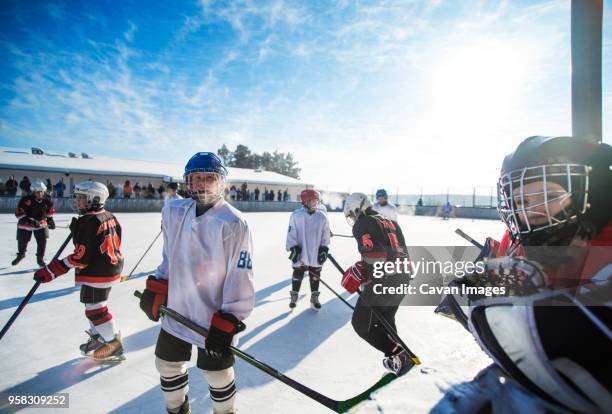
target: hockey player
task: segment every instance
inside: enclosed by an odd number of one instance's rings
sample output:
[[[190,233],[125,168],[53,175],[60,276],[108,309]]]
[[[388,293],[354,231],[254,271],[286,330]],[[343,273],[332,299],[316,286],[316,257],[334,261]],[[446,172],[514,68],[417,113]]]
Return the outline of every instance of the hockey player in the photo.
[[[377,202],[373,205],[373,209],[382,215],[385,218],[397,222],[397,207],[393,204],[388,201],[388,197],[387,193],[385,189],[380,189],[376,191],[376,198]]]
[[[327,259],[330,240],[330,228],[326,212],[320,209],[320,195],[316,190],[306,189],[301,192],[300,197],[303,207],[294,211],[290,217],[285,249],[290,252],[289,258],[292,263],[293,270],[292,279],[292,289],[290,293],[290,308],[295,308],[299,292],[305,272],[308,271],[309,275],[311,294],[311,306],[315,309],[320,309],[319,294],[320,277],[322,266]]]
[[[342,280],[342,285],[349,293],[354,293],[362,287],[360,297],[356,304],[352,319],[352,324],[357,334],[374,347],[385,354],[383,361],[384,367],[398,375],[402,375],[409,371],[414,364],[407,352],[400,345],[390,338],[382,325],[373,313],[370,307],[365,304],[380,303],[381,299],[374,293],[372,280],[375,263],[389,261],[406,257],[407,251],[403,234],[397,222],[385,218],[373,209],[370,201],[364,193],[353,193],[348,196],[344,208],[344,214],[352,228],[352,233],[356,240],[361,259],[345,271]],[[384,306],[377,306],[377,311],[395,328],[395,315],[404,295],[387,295],[383,300]],[[380,283],[386,286],[395,286],[409,282],[409,275],[393,274],[386,274],[382,278],[376,279],[376,283]]]
[[[500,244],[488,239],[488,246],[495,246],[489,253],[485,284],[510,276],[514,288],[520,280],[516,295],[522,297],[517,305],[515,297],[471,300],[469,316],[470,328],[480,344],[512,380],[549,403],[577,412],[607,412],[612,405],[612,374],[604,362],[609,359],[612,324],[612,310],[609,303],[612,260],[612,149],[609,145],[592,143],[572,137],[549,137],[535,136],[526,139],[503,161],[498,196],[500,214],[508,229]],[[472,278],[466,284],[479,284],[479,278]],[[554,301],[558,306],[547,306]]]
[[[165,205],[173,200],[177,200],[184,199],[177,193],[178,189],[178,183],[174,182],[170,182],[167,186],[164,204]]]
[[[37,253],[36,251],[37,262],[39,266],[45,266],[44,257],[47,240],[49,236],[49,229],[55,229],[55,224],[53,219],[54,211],[54,206],[50,196],[46,193],[47,187],[40,179],[34,179],[31,184],[31,194],[23,196],[20,200],[17,208],[15,214],[18,220],[17,227],[17,232],[18,252],[16,258],[12,261],[12,265],[17,265],[25,256],[27,246],[31,238],[33,232],[37,243]]]
[[[162,303],[208,330],[210,334],[205,338],[169,318],[164,318],[155,351],[157,368],[159,375],[168,413],[189,413],[187,364],[194,344],[198,349],[197,366],[202,369],[208,382],[214,414],[233,413],[235,403],[234,358],[228,346],[236,343],[234,335],[245,329],[244,319],[250,314],[254,306],[254,294],[252,266],[252,244],[250,230],[242,214],[223,199],[227,170],[219,156],[208,151],[195,154],[186,164],[184,177],[187,192],[192,197],[169,202],[162,211],[162,228],[164,239],[162,262],[153,275],[149,276],[140,303],[141,308],[151,320],[159,320],[159,308]]]
[[[68,272],[71,268],[75,268],[75,284],[81,287],[80,300],[85,306],[85,315],[89,321],[90,329],[86,332],[89,336],[88,341],[79,347],[83,355],[93,356],[94,360],[124,360],[121,336],[114,319],[108,308],[107,302],[112,285],[120,281],[124,261],[121,251],[121,226],[114,215],[103,208],[109,194],[106,185],[93,181],[85,181],[76,185],[74,190],[75,206],[79,216],[70,226],[73,236],[74,252],[63,259],[55,259],[35,273],[34,279],[43,283],[47,283]]]

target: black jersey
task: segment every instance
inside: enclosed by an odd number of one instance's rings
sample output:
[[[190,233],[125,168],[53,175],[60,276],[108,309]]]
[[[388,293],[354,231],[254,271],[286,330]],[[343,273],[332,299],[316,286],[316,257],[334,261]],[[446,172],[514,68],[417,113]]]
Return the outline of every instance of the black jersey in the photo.
[[[45,194],[41,200],[37,200],[34,195],[23,196],[19,202],[15,214],[18,219],[17,225],[19,229],[28,230],[30,231],[42,229],[47,227],[46,218],[53,216],[55,211],[52,199],[47,195]]]
[[[79,217],[72,230],[75,249],[65,260],[70,266],[75,268],[75,279],[76,283],[98,287],[107,287],[120,279],[124,261],[120,250],[121,244],[121,226],[113,214],[102,209],[96,212],[91,212]]]
[[[374,263],[384,261],[393,261],[397,258],[405,257],[406,253],[406,248],[404,236],[399,225],[395,221],[387,219],[372,209],[368,209],[365,213],[359,216],[353,227],[353,235],[357,241],[361,259],[365,263],[366,273],[366,277],[371,277],[373,269]]]

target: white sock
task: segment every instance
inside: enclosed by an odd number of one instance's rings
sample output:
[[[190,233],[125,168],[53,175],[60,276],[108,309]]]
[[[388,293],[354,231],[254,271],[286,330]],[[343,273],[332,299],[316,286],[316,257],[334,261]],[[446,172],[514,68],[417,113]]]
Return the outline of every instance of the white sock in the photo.
[[[172,362],[163,360],[156,356],[156,367],[160,375],[161,388],[163,392],[166,403],[166,406],[169,411],[178,411],[184,401],[189,389],[188,382],[188,376],[186,368],[186,361]]]
[[[214,414],[230,414],[235,412],[234,408],[236,396],[236,391],[234,377],[234,369],[232,367],[219,371],[210,371],[204,370],[205,376],[209,384],[209,390],[213,406],[213,410]]]

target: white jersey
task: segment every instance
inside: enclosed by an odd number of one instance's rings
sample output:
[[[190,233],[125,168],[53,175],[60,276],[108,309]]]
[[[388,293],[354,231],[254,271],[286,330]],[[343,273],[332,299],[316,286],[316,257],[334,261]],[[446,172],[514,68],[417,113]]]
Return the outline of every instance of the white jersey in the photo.
[[[208,329],[213,315],[218,310],[231,313],[241,320],[247,317],[253,309],[255,300],[252,266],[252,242],[249,228],[241,213],[222,199],[201,215],[196,217],[196,203],[193,199],[173,200],[162,209],[162,226],[164,241],[162,262],[154,273],[157,278],[169,280],[168,307]],[[169,318],[163,318],[162,328],[172,335],[204,349],[204,337],[194,332]]]
[[[397,222],[397,208],[394,204],[387,202],[387,204],[383,206],[379,204],[381,203],[376,202],[373,206],[373,209],[382,215],[384,218]]]
[[[299,267],[300,263],[306,266],[317,267],[321,266],[317,260],[319,246],[328,246],[330,242],[330,230],[328,218],[326,213],[318,209],[310,215],[304,207],[302,208],[296,210],[291,214],[286,242],[286,250],[288,251],[294,246],[299,245],[302,249],[298,263],[294,263],[292,267]]]
[[[173,196],[166,195],[164,201],[164,206],[173,201],[174,200],[180,200],[184,198],[178,194],[171,195]]]

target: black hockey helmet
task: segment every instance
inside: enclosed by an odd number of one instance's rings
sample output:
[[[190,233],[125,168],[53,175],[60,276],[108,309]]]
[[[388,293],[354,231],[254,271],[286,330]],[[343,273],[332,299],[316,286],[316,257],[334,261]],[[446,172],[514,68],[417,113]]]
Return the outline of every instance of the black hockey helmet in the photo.
[[[587,232],[586,237],[593,237],[612,217],[612,147],[602,143],[595,143],[572,137],[555,137],[533,136],[524,140],[514,152],[505,157],[502,166],[498,187],[498,208],[502,219],[507,225],[514,237],[519,237],[523,244],[537,244],[562,243],[572,238],[580,228]],[[553,202],[562,208],[555,214],[550,214],[549,207]],[[528,196],[541,201],[530,206],[525,202]],[[537,182],[541,184],[531,185],[529,192],[524,189],[526,185]]]

